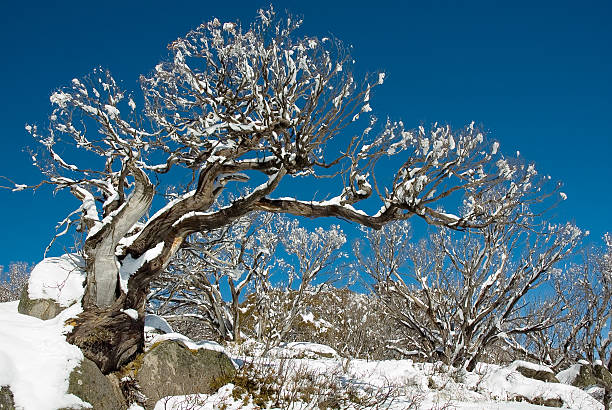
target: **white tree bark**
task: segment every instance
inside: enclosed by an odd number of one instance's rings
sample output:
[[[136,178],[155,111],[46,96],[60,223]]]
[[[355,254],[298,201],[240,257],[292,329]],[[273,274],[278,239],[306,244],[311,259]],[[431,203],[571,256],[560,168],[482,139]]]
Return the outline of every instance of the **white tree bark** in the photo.
[[[87,291],[85,305],[94,305],[101,308],[110,306],[116,300],[116,291],[119,274],[119,262],[115,254],[119,241],[127,234],[150,207],[154,193],[153,186],[145,173],[141,169],[133,168],[130,172],[135,178],[135,187],[125,203],[107,217],[109,222],[103,221],[98,231],[89,235],[85,245],[85,249],[87,264]]]

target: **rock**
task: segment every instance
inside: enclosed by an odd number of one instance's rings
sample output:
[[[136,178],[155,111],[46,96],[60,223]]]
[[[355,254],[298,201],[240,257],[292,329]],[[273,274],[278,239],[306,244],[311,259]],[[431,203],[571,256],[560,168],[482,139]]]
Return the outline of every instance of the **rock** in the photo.
[[[32,270],[27,284],[22,292],[18,308],[18,312],[45,320],[55,317],[63,310],[80,301],[83,296],[86,276],[85,269],[85,262],[81,256],[74,254],[66,254],[59,257],[52,257],[46,258],[35,266]]]
[[[598,380],[598,384],[607,389],[612,389],[612,375],[609,370],[600,364],[595,364],[593,368],[593,374]]]
[[[1,386],[0,389],[0,409],[5,410],[15,410],[15,405],[13,395],[11,391],[8,387],[9,386]]]
[[[559,373],[558,378],[564,382],[573,386],[583,389],[593,386],[601,385],[600,379],[594,371],[594,367],[587,363],[578,363],[573,365],[569,368]],[[603,370],[600,370],[601,376],[605,376]]]
[[[530,399],[524,396],[515,396],[513,400],[520,402],[527,402],[535,405],[547,407],[554,407],[558,408],[563,407],[564,403],[560,398],[553,398],[545,399],[542,397],[538,396]]]
[[[28,289],[28,285],[26,284],[23,289],[18,306],[18,311],[19,313],[35,317],[43,320],[47,320],[55,317],[66,308],[59,305],[56,301],[49,299],[30,299]]]
[[[523,361],[515,361],[509,366],[518,372],[525,377],[546,382],[553,383],[559,383],[559,381],[552,370],[548,367],[527,362]]]
[[[215,392],[234,378],[236,371],[232,362],[226,354],[220,351],[201,349],[194,350],[187,347],[184,342],[175,340],[167,340],[156,344],[148,351],[126,366],[140,386],[142,393],[147,397],[146,408],[153,408],[156,402],[160,399],[167,396]]]
[[[84,358],[82,362],[72,372],[69,378],[69,385],[68,392],[91,404],[95,410],[114,410],[127,408],[125,401],[118,383],[113,383],[112,376],[105,376],[91,360]]]

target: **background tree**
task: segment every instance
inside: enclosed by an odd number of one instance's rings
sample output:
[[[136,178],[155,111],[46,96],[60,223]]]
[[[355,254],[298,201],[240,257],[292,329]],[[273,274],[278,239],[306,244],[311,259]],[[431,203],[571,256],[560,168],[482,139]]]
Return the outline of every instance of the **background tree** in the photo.
[[[150,283],[159,276],[189,235],[218,229],[255,210],[314,217],[333,216],[378,229],[388,222],[417,215],[431,224],[458,228],[486,226],[523,197],[532,194],[517,165],[499,156],[498,145],[486,146],[482,133],[472,125],[455,132],[445,125],[406,131],[402,123],[389,121],[377,128],[372,120],[361,133],[347,125],[369,111],[372,88],[383,82],[384,73],[358,82],[351,74],[352,59],[338,42],[295,34],[301,22],[291,18],[275,19],[273,11],[262,10],[251,27],[211,20],[170,44],[170,58],[158,64],[150,74],[141,77],[143,102],[121,89],[109,72],[100,69],[51,95],[52,110],[48,126],[26,126],[43,150],[31,152],[45,179],[33,186],[16,184],[10,188],[18,190],[46,185],[71,192],[81,204],[60,223],[62,232],[73,226],[87,234],[83,247],[86,261],[87,285],[83,308],[68,339],[77,346],[105,372],[114,370],[143,348],[143,316]],[[334,175],[335,186],[322,201],[270,197],[287,174],[307,182],[323,175]],[[468,192],[477,204],[494,187],[504,192],[493,214],[478,205],[458,216],[444,211],[441,201],[458,192]],[[165,185],[185,185],[184,191],[160,209],[154,199],[163,190]],[[386,157],[396,158],[390,179],[387,162],[384,178],[374,179],[376,164]],[[380,201],[371,214],[353,206],[371,196],[375,191]],[[228,191],[245,192],[220,209],[213,204]],[[138,320],[126,319],[125,309],[137,310]],[[348,137],[339,136],[344,129]]]
[[[280,342],[287,341],[298,316],[307,313],[307,301],[312,299],[324,286],[339,280],[343,266],[337,262],[343,255],[340,249],[347,239],[339,226],[333,225],[328,230],[318,226],[313,232],[300,226],[296,220],[284,220],[282,229],[278,230],[279,241],[286,256],[275,258],[277,269],[266,271],[267,275],[260,275],[255,278],[253,295],[246,300],[245,309],[250,315],[250,326],[256,339],[265,342],[267,347],[277,346]]]
[[[556,282],[556,297],[561,300],[566,311],[564,319],[550,332],[542,336],[544,343],[556,347],[552,353],[553,363],[558,369],[564,365],[574,364],[582,359],[588,362],[604,391],[603,405],[609,410],[612,397],[612,340],[612,237],[608,233],[604,238],[605,245],[604,249],[592,248],[582,251],[582,261],[571,265]]]
[[[198,336],[229,341],[239,341],[241,333],[240,304],[246,295],[252,291],[255,279],[267,275],[273,264],[272,258],[276,253],[281,234],[277,229],[277,218],[270,214],[255,212],[239,218],[229,225],[210,231],[206,235],[193,234],[186,241],[165,270],[152,284],[152,292],[149,298],[148,309],[174,324],[183,322],[183,327],[188,326],[187,322],[203,329],[204,333]]]
[[[22,262],[15,262],[9,264],[7,272],[0,264],[0,303],[3,302],[18,300],[23,289],[26,285],[32,268],[28,263]]]
[[[415,245],[409,244],[405,225],[391,224],[379,231],[368,232],[369,247],[374,250],[367,256],[357,251],[361,265],[375,281],[375,290],[382,298],[390,313],[408,332],[397,348],[413,354],[435,359],[441,359],[454,366],[464,366],[471,371],[488,348],[498,341],[515,342],[514,336],[549,328],[555,323],[556,315],[545,317],[534,314],[535,309],[526,309],[533,290],[543,285],[554,272],[555,265],[571,252],[582,237],[581,231],[571,225],[550,225],[536,221],[525,203],[517,205],[512,219],[490,225],[480,230],[457,234],[443,228]],[[545,303],[537,307],[539,311],[556,312]],[[557,300],[551,300],[550,304],[555,305]]]

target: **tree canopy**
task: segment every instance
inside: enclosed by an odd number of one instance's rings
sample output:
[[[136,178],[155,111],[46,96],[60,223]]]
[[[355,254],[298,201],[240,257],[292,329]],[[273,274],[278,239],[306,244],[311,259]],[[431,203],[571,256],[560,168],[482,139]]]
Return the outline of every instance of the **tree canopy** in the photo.
[[[70,338],[106,371],[118,367],[142,347],[142,317],[149,284],[159,276],[190,234],[212,232],[256,210],[310,217],[337,217],[378,230],[389,222],[416,216],[431,224],[458,230],[511,222],[518,205],[539,202],[544,196],[535,167],[501,155],[498,142],[490,142],[474,124],[455,130],[445,124],[409,129],[400,121],[378,121],[370,115],[374,89],[384,83],[385,73],[375,73],[359,80],[352,75],[353,59],[339,40],[299,35],[301,21],[288,16],[278,17],[272,9],[260,10],[254,22],[244,28],[239,22],[220,22],[215,18],[168,45],[170,56],[141,78],[141,94],[124,91],[108,71],[99,68],[53,93],[50,99],[53,109],[47,126],[27,125],[27,129],[43,148],[32,152],[32,159],[45,178],[35,186],[15,184],[14,191],[51,184],[56,190],[69,190],[81,203],[60,222],[60,235],[73,226],[87,235],[83,247],[87,272],[87,287],[83,303],[85,310]],[[327,177],[336,184],[325,200],[299,197],[299,181]],[[118,324],[117,311],[134,308],[140,315],[133,325]],[[291,198],[273,195],[281,181],[289,178],[296,188]],[[91,333],[102,326],[111,330],[109,339],[91,341]],[[454,209],[446,209],[457,195],[464,201]],[[378,201],[374,213],[359,205]],[[157,208],[155,197],[169,197],[166,204]],[[397,164],[391,171],[386,164]]]

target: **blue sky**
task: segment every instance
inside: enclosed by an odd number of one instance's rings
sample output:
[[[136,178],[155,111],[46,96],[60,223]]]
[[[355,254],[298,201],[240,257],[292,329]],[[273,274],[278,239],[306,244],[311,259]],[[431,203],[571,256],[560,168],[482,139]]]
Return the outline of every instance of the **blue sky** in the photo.
[[[353,47],[358,69],[365,71],[384,70],[388,76],[384,86],[379,88],[373,105],[378,115],[403,120],[409,127],[439,121],[459,127],[473,121],[484,126],[491,137],[500,141],[502,151],[508,154],[519,150],[524,158],[537,164],[539,170],[562,182],[569,199],[553,211],[559,219],[572,221],[592,233],[591,239],[598,240],[605,231],[612,231],[612,158],[612,3],[608,1],[503,2],[489,1],[458,2],[446,1],[369,2],[368,1],[276,1],[275,7],[304,17],[304,33],[321,36],[332,34]],[[0,36],[4,40],[0,68],[0,120],[4,147],[0,164],[0,175],[25,183],[37,182],[37,170],[31,166],[23,147],[35,145],[23,128],[27,122],[44,123],[49,111],[50,92],[100,65],[109,69],[126,89],[137,89],[138,74],[148,72],[166,53],[166,44],[208,19],[251,21],[257,8],[268,6],[268,1],[197,2],[111,1],[101,2],[11,2],[3,5],[0,15]],[[39,261],[57,223],[75,205],[64,195],[54,196],[45,188],[35,193],[0,191],[0,265],[16,260]]]

